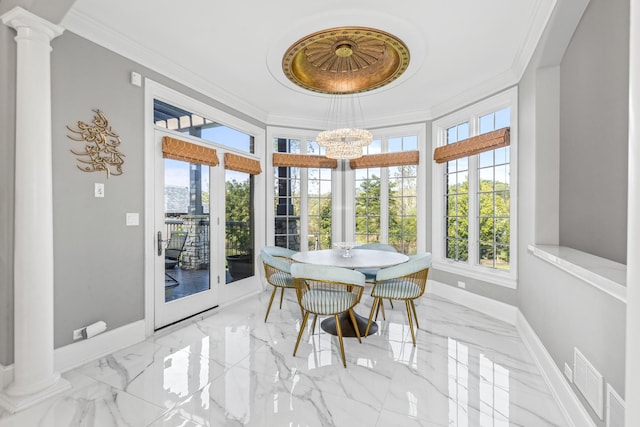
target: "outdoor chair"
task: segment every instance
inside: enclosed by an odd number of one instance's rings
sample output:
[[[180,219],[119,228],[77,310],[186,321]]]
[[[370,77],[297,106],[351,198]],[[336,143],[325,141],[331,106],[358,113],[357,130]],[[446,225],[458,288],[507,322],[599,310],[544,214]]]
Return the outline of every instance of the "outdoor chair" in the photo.
[[[184,250],[184,247],[188,233],[184,231],[174,231],[172,232],[165,248],[165,282],[167,282],[174,286],[179,284],[178,280],[166,271],[175,268],[180,262],[181,255]]]

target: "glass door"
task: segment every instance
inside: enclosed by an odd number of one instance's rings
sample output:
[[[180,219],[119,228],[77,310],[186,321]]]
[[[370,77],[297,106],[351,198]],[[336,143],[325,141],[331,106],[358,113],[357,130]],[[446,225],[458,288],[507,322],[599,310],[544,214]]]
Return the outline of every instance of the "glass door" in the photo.
[[[214,168],[204,165],[166,158],[162,157],[162,138],[166,133],[156,130],[155,141],[158,148],[156,152],[155,228],[156,232],[155,291],[155,329],[167,325],[216,306],[218,301],[215,282],[219,280],[215,261],[217,249],[211,242],[219,232],[212,218],[217,218],[216,197],[212,194],[215,178]]]

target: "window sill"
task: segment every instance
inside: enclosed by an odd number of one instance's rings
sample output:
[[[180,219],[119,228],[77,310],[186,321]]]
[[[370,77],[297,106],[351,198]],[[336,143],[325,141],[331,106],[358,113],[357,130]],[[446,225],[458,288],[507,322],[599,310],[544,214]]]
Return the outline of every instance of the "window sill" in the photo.
[[[475,279],[485,282],[513,289],[517,289],[517,280],[511,276],[500,272],[495,272],[491,269],[484,267],[475,268],[464,263],[452,261],[441,261],[433,261],[431,266],[435,269],[456,274]]]
[[[582,280],[621,301],[626,303],[626,265],[570,248],[561,246],[549,245],[536,245],[530,244],[528,249],[533,255]]]

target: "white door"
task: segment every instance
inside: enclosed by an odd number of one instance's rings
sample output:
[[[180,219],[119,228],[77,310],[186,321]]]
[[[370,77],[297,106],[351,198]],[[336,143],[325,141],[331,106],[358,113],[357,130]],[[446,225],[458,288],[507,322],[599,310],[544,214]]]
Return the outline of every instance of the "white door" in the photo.
[[[257,272],[256,251],[256,230],[254,214],[254,205],[256,201],[255,178],[249,174],[225,169],[224,162],[225,147],[215,146],[221,165],[211,167],[162,157],[162,137],[176,135],[155,129],[155,236],[156,240],[154,270],[154,328],[157,329],[220,305],[236,300],[261,289],[260,276]],[[208,144],[195,138],[181,137],[195,144]]]
[[[162,158],[162,137],[167,134],[159,130],[155,130],[155,230],[156,244],[154,268],[155,276],[154,296],[155,318],[154,327],[157,329],[214,307],[219,303],[217,281],[221,267],[215,261],[220,258],[217,253],[219,245],[211,245],[212,241],[217,241],[221,228],[216,224],[219,213],[215,197],[211,189],[216,188],[213,167],[176,160]]]

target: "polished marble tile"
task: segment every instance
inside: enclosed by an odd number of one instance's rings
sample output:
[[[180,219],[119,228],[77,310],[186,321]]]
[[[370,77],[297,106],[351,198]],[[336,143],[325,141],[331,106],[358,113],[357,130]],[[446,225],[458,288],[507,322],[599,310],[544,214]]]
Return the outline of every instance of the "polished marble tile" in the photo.
[[[76,427],[93,426],[97,427],[126,426],[146,426],[161,416],[165,410],[142,399],[134,396],[120,389],[73,372],[64,376],[72,383],[73,388],[66,392],[48,399],[26,410],[10,416],[0,418],[0,427],[21,427],[36,426],[59,427]]]
[[[263,320],[270,292],[265,292],[217,311],[206,317],[200,316],[164,330],[143,342],[86,364],[64,375],[72,381],[72,390],[15,415],[0,412],[0,427],[38,425],[45,418],[54,421],[42,425],[192,427],[228,425],[271,426],[457,426],[565,426],[566,422],[541,375],[514,327],[450,301],[431,296],[421,298],[416,305],[420,323],[413,346],[404,304],[385,305],[386,319],[378,318],[379,331],[359,342],[354,338],[344,339],[347,368],[342,365],[337,338],[323,331],[319,321],[314,330],[308,321],[296,357],[291,354],[302,322],[294,293],[286,293],[281,310],[276,299],[267,323]],[[372,300],[365,295],[356,312],[368,318]]]

